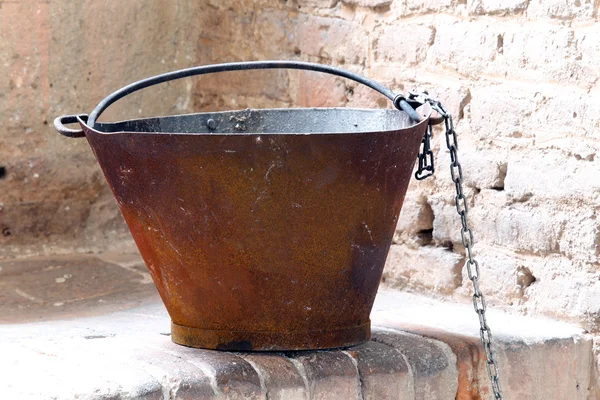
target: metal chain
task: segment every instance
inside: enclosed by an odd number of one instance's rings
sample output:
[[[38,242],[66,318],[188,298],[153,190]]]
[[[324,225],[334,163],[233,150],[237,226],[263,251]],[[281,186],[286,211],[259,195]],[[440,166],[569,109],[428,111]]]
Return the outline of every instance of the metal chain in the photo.
[[[502,400],[503,396],[501,391],[499,379],[499,370],[493,349],[492,334],[486,319],[486,312],[487,308],[484,296],[479,287],[480,277],[480,270],[478,262],[474,258],[472,247],[474,243],[473,233],[468,222],[468,210],[466,198],[463,189],[463,176],[462,167],[458,158],[458,145],[452,117],[443,107],[440,102],[430,97],[426,93],[417,95],[412,93],[408,96],[412,100],[418,100],[429,103],[433,110],[437,111],[443,119],[445,126],[445,138],[451,161],[450,167],[451,177],[456,189],[455,201],[457,212],[460,217],[462,226],[461,231],[461,240],[468,258],[466,265],[469,278],[472,282],[474,292],[473,297],[473,305],[479,319],[481,342],[485,353],[487,370],[495,400]],[[423,179],[433,174],[433,159],[430,155],[431,123],[423,139],[416,178]],[[428,157],[431,157],[431,163],[428,163]]]
[[[415,178],[418,180],[423,180],[433,175],[435,171],[433,153],[431,149],[431,144],[430,144],[433,132],[432,124],[427,126],[426,132],[422,140],[421,147],[420,151],[418,155],[418,169],[415,173]]]

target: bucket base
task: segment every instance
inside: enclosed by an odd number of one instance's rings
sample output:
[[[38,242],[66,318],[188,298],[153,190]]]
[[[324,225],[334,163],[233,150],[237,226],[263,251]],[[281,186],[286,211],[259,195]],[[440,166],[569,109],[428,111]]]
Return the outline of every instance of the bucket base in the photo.
[[[358,326],[326,331],[317,330],[313,331],[271,332],[252,332],[217,330],[211,330],[182,326],[171,322],[171,338],[174,343],[190,347],[231,351],[283,351],[323,349],[352,346],[363,343],[369,340],[371,335],[370,320],[366,323]]]

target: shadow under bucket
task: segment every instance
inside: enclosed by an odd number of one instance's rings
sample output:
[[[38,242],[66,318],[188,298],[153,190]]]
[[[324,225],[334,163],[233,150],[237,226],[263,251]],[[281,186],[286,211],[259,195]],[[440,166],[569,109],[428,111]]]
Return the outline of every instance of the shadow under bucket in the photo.
[[[228,350],[292,350],[340,347],[362,343],[370,338],[369,316],[419,147],[426,130],[430,113],[428,105],[418,109],[421,121],[415,122],[402,110],[336,108],[248,110],[173,116],[108,123],[94,122],[98,115],[116,99],[106,99],[88,119],[84,116],[57,118],[56,125],[60,133],[73,137],[85,135],[105,175],[172,320],[172,341],[187,346]],[[276,62],[276,67],[309,69],[316,64]],[[78,121],[82,130],[68,129],[62,124]],[[261,67],[266,63],[256,63],[246,70]]]

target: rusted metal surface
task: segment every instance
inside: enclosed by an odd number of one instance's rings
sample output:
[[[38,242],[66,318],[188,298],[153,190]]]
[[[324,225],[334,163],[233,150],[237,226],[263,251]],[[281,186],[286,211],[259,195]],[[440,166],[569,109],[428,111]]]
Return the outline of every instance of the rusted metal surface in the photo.
[[[172,319],[172,338],[176,343],[196,347],[235,350],[289,350],[340,347],[364,342],[370,338],[369,316],[420,143],[428,122],[426,117],[415,126],[401,110],[310,109],[243,111],[148,119],[115,124],[96,124],[95,130],[80,122]]]

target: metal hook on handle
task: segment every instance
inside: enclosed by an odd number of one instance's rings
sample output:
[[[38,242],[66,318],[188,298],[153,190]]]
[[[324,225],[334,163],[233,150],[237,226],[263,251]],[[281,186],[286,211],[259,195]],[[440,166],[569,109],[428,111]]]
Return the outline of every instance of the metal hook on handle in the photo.
[[[294,61],[253,61],[251,62],[240,62],[201,66],[170,72],[141,80],[124,87],[111,94],[100,102],[90,115],[87,124],[93,127],[100,115],[111,105],[120,99],[134,92],[160,83],[192,76],[229,71],[265,69],[290,69],[307,70],[326,73],[343,77],[365,85],[377,91],[392,101],[395,107],[404,111],[416,122],[420,122],[423,117],[418,114],[404,96],[394,94],[388,87],[358,74],[335,67],[313,63]]]
[[[54,121],[54,126],[57,131],[62,135],[67,137],[74,138],[85,137],[85,134],[81,128],[77,129],[72,129],[65,126],[67,124],[73,124],[77,123],[81,120],[87,123],[88,119],[88,114],[79,114],[77,115],[66,115],[57,117]]]
[[[405,111],[409,116],[410,118],[416,122],[420,122],[422,120],[422,116],[421,116],[416,112],[415,108],[403,94],[399,94],[394,97],[393,102],[394,105],[397,109]],[[411,102],[417,106],[423,105],[415,102]]]

